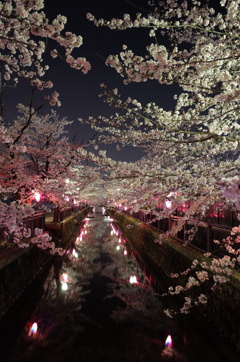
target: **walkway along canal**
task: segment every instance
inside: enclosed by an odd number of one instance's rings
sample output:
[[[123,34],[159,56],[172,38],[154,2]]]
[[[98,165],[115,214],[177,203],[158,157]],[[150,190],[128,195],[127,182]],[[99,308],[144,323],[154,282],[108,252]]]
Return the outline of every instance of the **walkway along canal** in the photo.
[[[165,361],[200,362],[204,361],[219,362],[234,362],[239,360],[237,355],[229,350],[227,346],[217,345],[215,339],[211,340],[202,327],[191,321],[192,330],[184,327],[184,318],[181,323],[165,316],[162,300],[158,298],[149,283],[150,279],[156,285],[162,282],[158,278],[154,280],[154,274],[149,273],[145,276],[136,260],[133,256],[138,254],[122,236],[115,222],[107,216],[97,213],[88,215],[75,241],[64,258],[57,258],[41,285],[26,296],[26,300],[20,302],[15,314],[19,317],[10,325],[6,326],[4,356],[1,354],[1,362],[36,362],[40,361],[49,362],[73,362],[77,361],[86,362],[144,362]],[[172,338],[173,344],[166,345],[166,340],[169,334]],[[20,331],[15,339],[11,333],[12,329]],[[20,322],[20,316],[25,318],[25,323]],[[140,254],[137,258],[145,259]],[[18,327],[22,323],[23,328]]]

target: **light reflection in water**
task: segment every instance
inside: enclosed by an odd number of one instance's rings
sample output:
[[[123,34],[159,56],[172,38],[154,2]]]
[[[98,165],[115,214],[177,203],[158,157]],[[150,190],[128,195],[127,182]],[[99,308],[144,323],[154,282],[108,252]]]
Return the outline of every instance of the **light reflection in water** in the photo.
[[[18,361],[33,361],[36,356],[45,361],[51,361],[48,357],[51,351],[60,361],[67,357],[69,361],[74,361],[81,357],[82,361],[92,361],[99,356],[99,361],[103,360],[110,361],[110,356],[114,354],[119,357],[118,361],[143,361],[141,356],[145,356],[145,361],[161,361],[161,354],[165,347],[164,341],[169,333],[178,341],[178,346],[182,344],[181,333],[175,322],[165,317],[161,303],[148,283],[132,254],[130,246],[124,242],[121,233],[110,220],[99,214],[89,221],[85,222],[72,248],[62,262],[56,259],[57,264],[52,269],[44,285],[44,294],[30,318],[37,321],[39,326],[37,337],[30,341],[25,332],[20,336],[15,351]],[[120,253],[116,250],[116,246],[125,252]],[[78,257],[73,257],[76,253]]]

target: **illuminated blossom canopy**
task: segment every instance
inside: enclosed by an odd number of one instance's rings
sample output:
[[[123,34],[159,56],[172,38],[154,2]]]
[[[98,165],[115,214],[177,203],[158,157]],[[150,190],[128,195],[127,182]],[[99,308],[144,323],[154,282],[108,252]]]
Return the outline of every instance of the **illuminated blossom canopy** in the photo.
[[[157,81],[161,90],[161,85],[169,86],[170,90],[176,89],[174,97],[175,105],[171,111],[153,102],[143,104],[137,99],[122,97],[117,89],[110,90],[102,83],[102,96],[105,102],[118,111],[110,117],[89,117],[89,123],[101,134],[99,140],[106,144],[115,143],[118,150],[127,145],[137,147],[146,153],[139,161],[129,163],[123,162],[109,168],[107,178],[111,190],[117,185],[111,196],[111,205],[127,206],[135,210],[141,209],[147,213],[153,210],[157,219],[171,216],[178,206],[186,202],[191,203],[189,208],[176,227],[171,230],[170,234],[174,235],[181,230],[186,220],[193,217],[200,219],[204,216],[211,205],[216,204],[239,210],[240,205],[239,150],[239,108],[240,88],[239,65],[239,30],[240,0],[223,0],[218,4],[208,1],[151,1],[152,8],[146,17],[139,12],[133,20],[129,14],[125,14],[122,19],[97,19],[91,14],[87,14],[87,18],[97,26],[106,26],[113,30],[122,30],[134,28],[144,28],[149,30],[149,42],[146,47],[146,54],[138,54],[124,45],[119,55],[109,55],[106,61],[107,65],[115,69],[123,79],[124,84]],[[194,305],[206,304],[209,296],[200,292],[196,299],[191,297],[191,289],[195,286],[200,286],[206,281],[212,285],[209,294],[229,281],[235,266],[240,263],[239,248],[239,227],[232,229],[231,236],[215,243],[222,246],[226,254],[217,260],[212,254],[205,254],[206,261],[194,260],[190,269],[174,274],[172,278],[186,276],[186,283],[169,288],[168,294],[172,295],[184,293],[185,301],[179,312],[187,314]],[[161,243],[169,233],[155,241]],[[167,310],[166,314],[171,317],[175,311]]]
[[[170,112],[154,103],[142,104],[136,99],[122,98],[117,89],[109,90],[102,84],[104,101],[120,110],[110,117],[89,118],[89,122],[99,132],[103,132],[99,139],[105,143],[116,143],[118,149],[127,145],[131,145],[145,151],[146,155],[134,163],[125,163],[110,172],[110,180],[120,181],[121,198],[127,199],[130,206],[142,207],[147,205],[151,208],[166,201],[171,192],[172,212],[176,206],[186,201],[196,202],[201,194],[202,202],[190,210],[193,215],[198,210],[201,215],[209,205],[218,202],[222,202],[239,204],[240,197],[239,186],[239,96],[240,92],[239,65],[239,0],[223,1],[213,9],[207,0],[203,5],[197,1],[190,2],[170,0],[166,2],[156,2],[148,16],[138,13],[134,20],[126,13],[122,19],[98,20],[91,14],[86,15],[97,26],[106,26],[114,30],[123,30],[133,28],[149,28],[149,43],[146,47],[146,55],[138,55],[124,45],[121,54],[111,55],[106,60],[107,65],[114,68],[124,79],[124,83],[157,81],[161,85],[176,85],[175,106]]]
[[[76,196],[76,189],[73,193],[71,186],[66,187],[65,180],[71,177],[74,185],[74,175],[79,175],[82,166],[81,161],[92,157],[85,152],[83,155],[84,145],[71,145],[66,136],[66,126],[70,124],[66,119],[61,119],[53,112],[46,115],[38,114],[44,104],[37,104],[39,98],[34,98],[36,92],[40,91],[45,99],[53,106],[60,106],[59,95],[57,91],[47,92],[54,85],[47,78],[48,65],[47,59],[59,57],[71,67],[82,71],[85,75],[90,69],[90,63],[83,57],[73,57],[73,51],[81,47],[83,40],[81,36],[64,31],[67,20],[65,16],[58,15],[51,23],[44,12],[44,0],[5,0],[0,2],[0,67],[4,82],[1,87],[0,106],[0,165],[1,169],[0,188],[0,212],[1,226],[5,228],[7,233],[12,235],[14,241],[21,246],[25,246],[29,244],[20,242],[23,236],[28,237],[30,232],[22,228],[22,219],[35,213],[29,202],[36,190],[41,194],[48,192],[49,199],[55,202],[63,203],[66,189],[72,197]],[[2,95],[7,91],[9,86],[16,86],[20,80],[24,80],[31,90],[29,105],[17,105],[19,116],[8,124],[4,116]],[[39,246],[54,251],[54,246],[46,236],[38,233],[35,239]],[[87,174],[88,167],[86,167],[78,184],[81,189],[81,180],[85,182],[94,176],[94,171]]]

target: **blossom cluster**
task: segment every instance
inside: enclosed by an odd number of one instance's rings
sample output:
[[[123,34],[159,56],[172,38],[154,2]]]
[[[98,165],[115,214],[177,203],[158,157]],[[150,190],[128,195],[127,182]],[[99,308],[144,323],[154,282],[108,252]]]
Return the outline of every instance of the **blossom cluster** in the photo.
[[[68,19],[64,16],[58,15],[51,23],[47,18],[44,12],[44,1],[4,0],[0,2],[0,61],[3,65],[2,69],[4,70],[3,75],[6,82],[12,80],[16,83],[19,77],[25,78],[37,89],[52,88],[52,82],[40,80],[45,76],[49,66],[43,63],[44,55],[47,50],[46,43],[46,39],[50,40],[58,46],[62,50],[52,49],[49,54],[53,57],[62,56],[74,69],[80,69],[86,74],[91,67],[88,61],[83,57],[74,58],[72,54],[75,48],[79,48],[83,42],[82,36],[67,32],[62,34]]]

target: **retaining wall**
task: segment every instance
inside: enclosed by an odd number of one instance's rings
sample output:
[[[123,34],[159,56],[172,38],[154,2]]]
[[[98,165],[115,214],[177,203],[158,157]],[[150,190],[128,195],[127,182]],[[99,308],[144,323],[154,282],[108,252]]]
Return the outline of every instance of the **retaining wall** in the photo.
[[[138,245],[157,266],[161,268],[167,276],[172,285],[176,282],[171,279],[171,273],[178,273],[188,268],[194,259],[205,260],[204,255],[189,246],[185,246],[180,242],[174,239],[169,238],[166,242],[164,241],[161,245],[154,242],[159,236],[159,232],[135,219],[112,209],[107,212],[119,223],[124,234],[129,241]],[[223,286],[221,290],[217,290],[209,299],[208,303],[199,309],[203,316],[214,325],[222,337],[233,346],[238,351],[240,351],[240,273],[236,272],[231,278],[231,282]],[[206,292],[203,287],[202,292]]]
[[[27,248],[21,249],[15,246],[11,246],[1,252],[0,257],[0,320],[11,308],[23,292],[41,272],[45,268],[52,265],[53,257],[35,246],[31,246]],[[60,246],[66,248],[71,242],[78,231],[82,220],[84,219],[90,208],[86,208],[69,217],[60,223],[46,226],[46,229],[53,235],[53,240]]]

